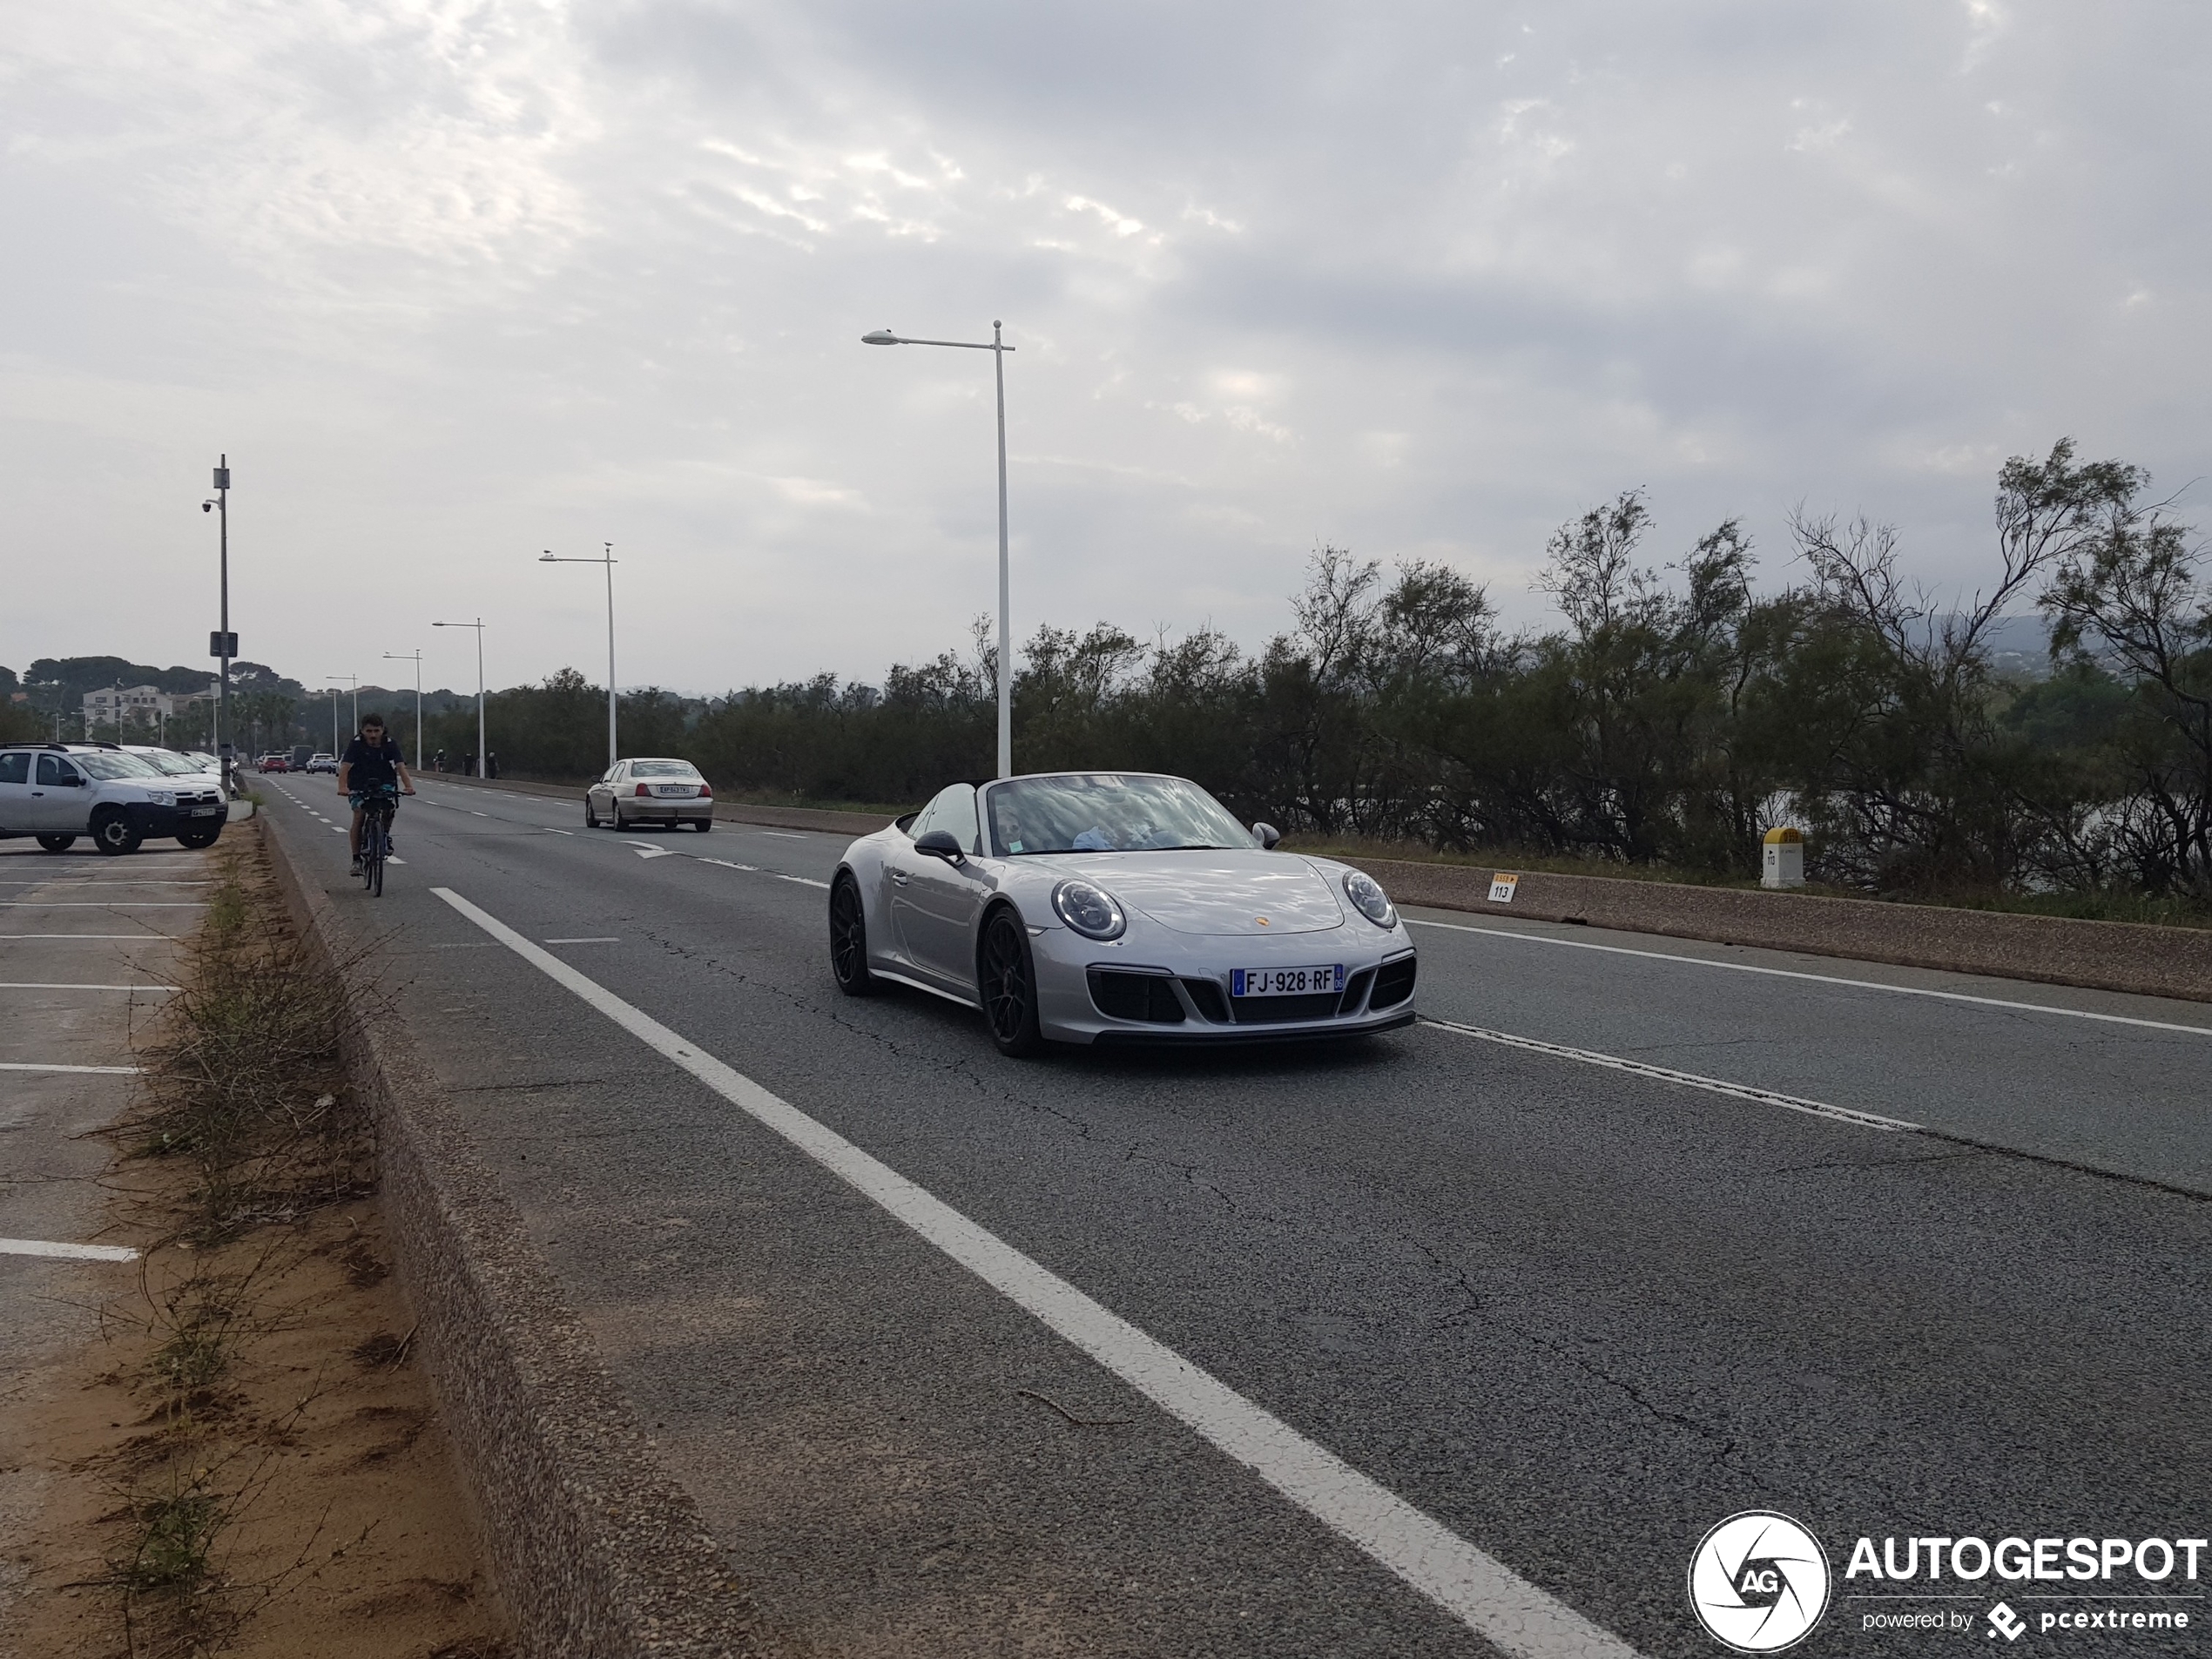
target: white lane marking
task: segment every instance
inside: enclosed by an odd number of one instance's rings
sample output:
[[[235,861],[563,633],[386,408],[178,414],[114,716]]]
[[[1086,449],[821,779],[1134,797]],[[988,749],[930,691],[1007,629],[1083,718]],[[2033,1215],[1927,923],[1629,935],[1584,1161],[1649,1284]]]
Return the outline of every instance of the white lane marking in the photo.
[[[1532,935],[1501,928],[1455,924],[1406,917],[1408,925],[1673,962],[1723,970],[1802,980],[1883,992],[2184,1033],[2212,1037],[2212,1027],[2168,1022],[1925,988],[1911,987],[1814,973],[1540,935]]]
[[[573,836],[576,833],[569,830],[549,827],[545,828],[547,833],[565,836]]]
[[[672,850],[666,848],[632,845],[630,849],[641,858],[651,859],[664,857],[672,855]]]
[[[775,838],[802,840],[810,838],[803,834],[767,829],[748,832]]]
[[[470,811],[471,814],[482,818],[490,818],[490,814],[473,809],[467,809]]]
[[[766,873],[776,879],[826,890],[831,886],[829,882],[774,871],[765,870],[759,867],[725,860],[693,854],[690,855],[698,861],[748,873]]]
[[[1629,1073],[1673,1084],[1694,1088],[1848,1123],[1858,1127],[1887,1131],[1923,1130],[1923,1125],[1870,1112],[1865,1112],[1606,1054],[1562,1046],[1512,1035],[1423,1016],[1420,1023],[1498,1044]]]
[[[0,907],[81,907],[106,909],[155,907],[207,907],[205,901],[17,901],[0,900]]]
[[[129,992],[143,990],[160,994],[172,993],[179,988],[152,983],[134,985],[124,984],[41,982],[0,982],[0,990],[24,989],[117,991]]]
[[[395,854],[387,854],[387,862],[391,865],[397,866],[404,866],[406,862],[403,859]]]
[[[327,824],[333,833],[343,834],[347,833],[345,827],[334,824]]]
[[[596,936],[594,937],[549,938],[543,941],[549,945],[572,945],[622,942],[617,936]]]
[[[137,1259],[139,1251],[127,1247],[80,1244],[51,1241],[0,1238],[0,1254],[123,1262]]]
[[[0,1062],[0,1071],[105,1075],[141,1075],[143,1069],[136,1066],[100,1066],[23,1062]]]
[[[1528,1659],[1635,1659],[1635,1649],[1252,1402],[878,1160],[543,949],[448,887],[433,887],[435,894],[560,984],[832,1172],[1233,1459],[1249,1467],[1290,1501],[1505,1651]]]

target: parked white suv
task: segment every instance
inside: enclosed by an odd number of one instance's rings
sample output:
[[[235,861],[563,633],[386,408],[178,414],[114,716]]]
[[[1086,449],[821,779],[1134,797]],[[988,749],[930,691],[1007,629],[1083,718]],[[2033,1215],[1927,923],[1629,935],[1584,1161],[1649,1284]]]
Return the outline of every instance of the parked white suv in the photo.
[[[123,854],[135,850],[145,838],[173,838],[189,848],[213,845],[227,819],[227,806],[213,779],[167,777],[151,764],[111,745],[0,745],[0,838],[35,837],[48,852],[64,852],[79,835],[90,835],[101,853]]]

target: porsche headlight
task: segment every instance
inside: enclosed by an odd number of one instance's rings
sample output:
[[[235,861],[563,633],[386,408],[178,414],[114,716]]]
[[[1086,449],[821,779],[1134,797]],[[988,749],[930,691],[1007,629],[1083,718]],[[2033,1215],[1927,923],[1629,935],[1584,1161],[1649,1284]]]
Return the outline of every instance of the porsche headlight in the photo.
[[[1103,941],[1119,937],[1126,928],[1125,916],[1120,906],[1105,890],[1085,880],[1072,879],[1062,881],[1053,891],[1051,902],[1055,914],[1070,929],[1089,938]]]
[[[1378,882],[1363,871],[1353,869],[1345,873],[1342,883],[1346,897],[1359,913],[1376,926],[1387,929],[1393,927],[1397,920],[1393,905]]]

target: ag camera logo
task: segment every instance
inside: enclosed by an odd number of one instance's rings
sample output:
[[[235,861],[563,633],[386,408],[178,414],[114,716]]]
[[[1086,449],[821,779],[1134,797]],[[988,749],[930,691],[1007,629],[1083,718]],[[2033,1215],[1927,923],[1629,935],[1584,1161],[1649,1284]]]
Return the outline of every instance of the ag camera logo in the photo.
[[[1733,1514],[1707,1532],[1693,1555],[1689,1574],[1689,1601],[1702,1624],[1719,1642],[1740,1653],[1767,1654],[1787,1649],[1811,1633],[1824,1613],[1830,1598],[1831,1578],[1828,1557],[1815,1536],[1798,1521],[1777,1513],[1755,1510]]]

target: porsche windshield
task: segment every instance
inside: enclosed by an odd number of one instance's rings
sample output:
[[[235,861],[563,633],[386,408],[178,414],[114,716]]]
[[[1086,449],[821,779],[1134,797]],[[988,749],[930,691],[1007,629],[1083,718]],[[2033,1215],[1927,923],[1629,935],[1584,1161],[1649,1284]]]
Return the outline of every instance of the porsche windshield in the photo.
[[[1250,848],[1257,845],[1250,833],[1207,792],[1187,780],[1163,776],[1092,773],[1057,775],[1015,780],[992,787],[987,795],[994,853],[998,856],[1076,852],[1164,850],[1182,848]]]

